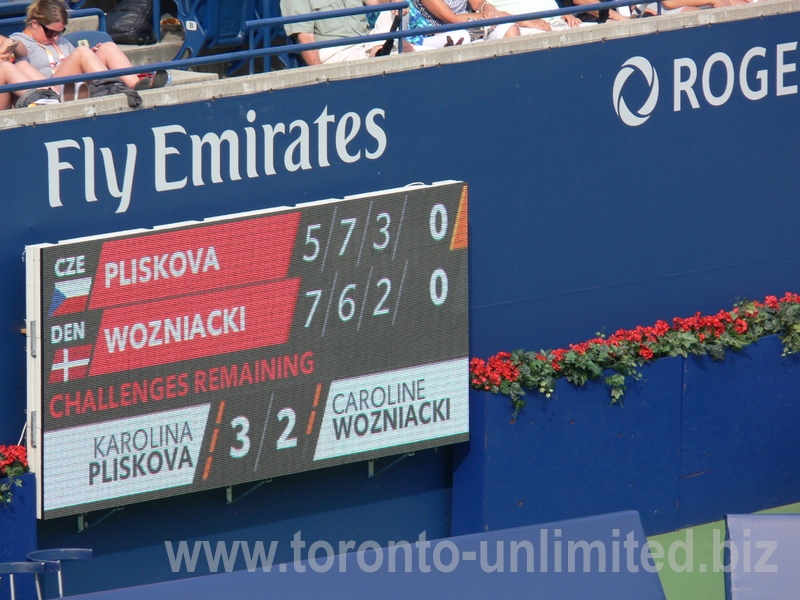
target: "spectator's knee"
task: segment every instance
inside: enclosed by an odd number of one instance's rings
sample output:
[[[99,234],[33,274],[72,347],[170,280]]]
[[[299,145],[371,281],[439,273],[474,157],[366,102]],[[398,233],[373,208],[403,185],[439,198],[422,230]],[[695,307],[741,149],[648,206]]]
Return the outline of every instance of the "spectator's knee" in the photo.
[[[92,53],[92,51],[89,47],[85,46],[76,46],[72,53],[69,55],[76,55],[82,58]]]

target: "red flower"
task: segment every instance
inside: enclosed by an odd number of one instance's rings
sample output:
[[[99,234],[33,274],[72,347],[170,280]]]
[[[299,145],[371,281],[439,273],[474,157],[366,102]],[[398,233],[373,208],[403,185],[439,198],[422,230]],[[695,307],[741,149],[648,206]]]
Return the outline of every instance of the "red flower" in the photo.
[[[781,298],[780,302],[789,303],[800,303],[800,295],[789,292],[786,292],[783,298]]]
[[[722,310],[712,315],[703,315],[700,311],[687,318],[674,317],[671,322],[660,320],[651,326],[638,326],[633,329],[619,329],[607,338],[599,337],[558,349],[526,354],[516,363],[509,353],[501,352],[487,361],[475,358],[469,363],[472,386],[481,389],[503,389],[502,384],[519,381],[519,367],[524,365],[526,370],[525,385],[536,384],[539,390],[548,389],[552,392],[552,380],[577,374],[576,379],[586,379],[587,365],[593,363],[603,370],[612,368],[620,372],[632,357],[651,361],[657,356],[691,353],[703,354],[711,352],[710,345],[720,345],[719,340],[728,334],[743,335],[754,330],[760,334],[781,333],[777,327],[785,327],[785,322],[794,319],[793,311],[786,313],[787,304],[800,304],[800,294],[786,292],[781,298],[771,295],[761,301],[744,301],[730,310]],[[783,330],[786,353],[800,352],[800,332],[791,333]],[[782,312],[775,317],[771,314],[762,314],[765,309]],[[729,340],[721,340],[723,348],[733,346]],[[673,332],[690,335],[672,336]],[[588,354],[590,361],[582,357]]]
[[[9,471],[15,471],[20,470],[24,472],[28,471],[27,451],[25,447],[16,445],[5,446],[0,444],[0,478],[8,477]]]
[[[485,361],[479,358],[473,358],[470,362],[470,373],[473,387],[478,389],[489,390],[494,387],[498,387],[505,381],[513,382],[517,380],[519,376],[519,371],[516,365],[514,364],[510,354],[506,352],[501,352]]]

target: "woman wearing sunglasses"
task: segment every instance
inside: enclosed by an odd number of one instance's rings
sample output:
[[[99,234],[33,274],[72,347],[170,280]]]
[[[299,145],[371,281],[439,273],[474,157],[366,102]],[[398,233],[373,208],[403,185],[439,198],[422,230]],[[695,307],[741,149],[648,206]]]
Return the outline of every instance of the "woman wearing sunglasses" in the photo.
[[[107,70],[131,67],[129,59],[114,42],[102,43],[93,48],[82,46],[76,47],[63,37],[68,19],[67,8],[63,0],[36,0],[27,7],[26,27],[22,33],[14,33],[11,37],[19,42],[15,48],[15,58],[29,62],[44,78],[76,75],[87,73],[100,73]],[[135,74],[119,77],[130,88],[140,90],[165,85],[167,78],[166,71],[160,71],[154,77],[141,79]]]

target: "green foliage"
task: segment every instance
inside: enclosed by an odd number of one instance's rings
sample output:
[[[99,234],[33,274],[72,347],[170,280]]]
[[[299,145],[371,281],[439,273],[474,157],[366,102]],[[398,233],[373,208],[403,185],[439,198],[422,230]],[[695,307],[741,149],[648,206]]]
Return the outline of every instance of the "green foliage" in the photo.
[[[800,296],[787,292],[782,299],[768,295],[763,302],[743,300],[734,305],[734,309],[707,316],[696,313],[692,318],[674,318],[671,325],[662,320],[650,327],[638,327],[632,330],[619,330],[609,337],[599,332],[594,339],[561,349],[533,352],[519,350],[509,353],[501,352],[485,361],[474,357],[469,364],[472,388],[510,396],[515,416],[526,403],[522,398],[526,389],[550,398],[553,394],[557,380],[563,378],[575,386],[585,385],[589,381],[602,380],[608,387],[612,403],[621,402],[629,383],[643,378],[638,368],[661,357],[699,355],[707,355],[717,362],[723,360],[728,349],[737,351],[765,336],[778,334],[784,346],[783,357],[800,351]]]
[[[5,508],[11,501],[13,497],[12,489],[15,487],[22,487],[22,480],[12,476],[10,476],[8,482],[0,482],[0,503],[1,501]]]

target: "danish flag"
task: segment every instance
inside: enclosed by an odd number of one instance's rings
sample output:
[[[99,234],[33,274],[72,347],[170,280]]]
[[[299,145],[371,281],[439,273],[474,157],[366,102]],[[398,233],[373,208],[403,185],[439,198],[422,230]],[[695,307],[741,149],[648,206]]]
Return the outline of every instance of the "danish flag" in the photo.
[[[76,347],[58,349],[55,354],[48,383],[59,383],[86,377],[91,356],[93,345],[76,346]]]

